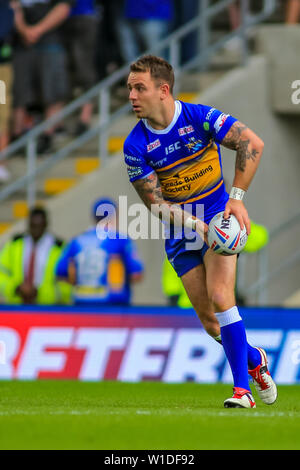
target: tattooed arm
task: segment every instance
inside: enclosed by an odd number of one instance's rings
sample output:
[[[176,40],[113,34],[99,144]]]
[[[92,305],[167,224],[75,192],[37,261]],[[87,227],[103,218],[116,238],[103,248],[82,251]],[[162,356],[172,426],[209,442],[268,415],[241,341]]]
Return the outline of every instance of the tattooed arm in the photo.
[[[157,174],[154,172],[147,176],[148,177],[142,178],[137,180],[132,183],[135,189],[146,206],[150,211],[153,205],[160,204],[158,205],[165,204],[171,204],[164,200],[162,193],[161,186]]]
[[[236,151],[235,173],[233,182],[233,186],[247,191],[258,167],[261,156],[263,151],[264,145],[263,141],[251,130],[246,126],[240,122],[236,121],[225,136],[221,143],[223,146]],[[239,221],[242,229],[245,223],[249,235],[250,231],[250,221],[245,207],[242,201],[238,201],[233,199],[229,199],[225,211],[225,217],[232,213],[236,216]]]
[[[191,219],[191,214],[185,211],[178,205],[165,200],[163,196],[160,183],[157,174],[154,172],[145,178],[138,179],[132,183],[135,189],[146,206],[150,210],[152,214],[161,219],[177,226],[182,226],[186,224],[187,219]],[[206,235],[208,227],[205,223],[198,219],[194,219],[196,220],[195,230],[206,240]]]
[[[248,188],[257,169],[264,145],[262,140],[252,131],[239,121],[236,121],[225,136],[221,144],[229,149],[236,150],[235,176],[233,185],[246,191]]]

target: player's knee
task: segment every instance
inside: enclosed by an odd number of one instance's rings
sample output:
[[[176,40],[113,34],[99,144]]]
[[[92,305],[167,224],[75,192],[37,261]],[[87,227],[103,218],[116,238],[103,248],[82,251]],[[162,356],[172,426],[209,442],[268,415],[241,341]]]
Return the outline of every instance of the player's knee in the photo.
[[[226,310],[231,307],[232,307],[232,303],[234,303],[234,294],[233,292],[229,292],[225,287],[221,286],[213,290],[213,291],[210,296],[210,299],[213,306],[215,312],[221,312]]]

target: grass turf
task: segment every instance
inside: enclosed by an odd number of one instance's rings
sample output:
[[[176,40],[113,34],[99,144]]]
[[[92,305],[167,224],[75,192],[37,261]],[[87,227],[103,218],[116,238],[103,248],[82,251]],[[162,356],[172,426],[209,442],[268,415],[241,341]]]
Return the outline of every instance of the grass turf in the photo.
[[[231,395],[231,386],[221,384],[213,385],[203,385],[191,383],[181,384],[170,384],[147,382],[133,384],[116,382],[85,383],[73,381],[40,381],[31,382],[11,381],[0,382],[0,449],[73,449],[142,450],[253,449],[300,449],[300,386],[279,386],[279,398],[273,406],[263,405],[256,396],[257,408],[253,410],[233,409],[223,409],[223,400]]]

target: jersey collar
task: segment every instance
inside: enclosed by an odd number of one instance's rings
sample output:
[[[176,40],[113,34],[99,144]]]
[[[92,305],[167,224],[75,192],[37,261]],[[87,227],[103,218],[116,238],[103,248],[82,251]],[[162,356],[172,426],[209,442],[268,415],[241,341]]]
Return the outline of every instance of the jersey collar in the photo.
[[[175,101],[175,110],[173,118],[171,122],[165,129],[160,129],[162,130],[155,129],[148,124],[147,119],[142,119],[143,122],[146,128],[150,131],[155,134],[167,134],[173,127],[176,123],[178,119],[182,109],[182,105],[180,101],[176,100]]]

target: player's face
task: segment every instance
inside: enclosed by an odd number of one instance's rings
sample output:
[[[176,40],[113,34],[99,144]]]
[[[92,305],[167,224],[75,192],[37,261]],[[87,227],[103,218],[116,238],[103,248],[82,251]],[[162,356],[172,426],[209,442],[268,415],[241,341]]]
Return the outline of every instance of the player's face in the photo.
[[[130,72],[128,79],[127,84],[129,91],[129,99],[132,105],[133,110],[139,119],[144,118],[151,118],[154,112],[157,111],[157,107],[159,106],[161,99],[161,89],[159,85],[151,78],[150,72]]]

